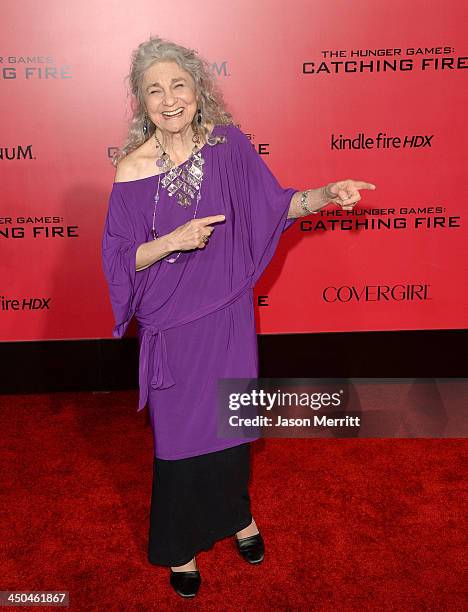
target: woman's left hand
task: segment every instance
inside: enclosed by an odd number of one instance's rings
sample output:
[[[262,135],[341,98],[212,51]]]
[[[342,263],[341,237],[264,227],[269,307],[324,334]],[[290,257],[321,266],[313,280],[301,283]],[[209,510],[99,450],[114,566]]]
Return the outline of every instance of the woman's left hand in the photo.
[[[340,205],[345,210],[352,210],[355,205],[361,198],[359,191],[361,189],[376,189],[375,185],[365,182],[348,179],[328,184],[325,189],[325,194],[327,198],[331,195],[329,201]]]

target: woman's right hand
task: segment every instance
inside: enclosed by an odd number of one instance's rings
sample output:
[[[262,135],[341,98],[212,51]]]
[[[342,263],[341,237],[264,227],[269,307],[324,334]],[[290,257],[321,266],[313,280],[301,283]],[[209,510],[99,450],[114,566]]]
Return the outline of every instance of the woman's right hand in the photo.
[[[209,224],[220,222],[225,220],[225,215],[215,215],[202,218],[193,219],[178,227],[170,233],[171,244],[174,251],[184,251],[199,248],[204,248],[207,244],[201,239],[205,236],[210,236],[214,228]]]

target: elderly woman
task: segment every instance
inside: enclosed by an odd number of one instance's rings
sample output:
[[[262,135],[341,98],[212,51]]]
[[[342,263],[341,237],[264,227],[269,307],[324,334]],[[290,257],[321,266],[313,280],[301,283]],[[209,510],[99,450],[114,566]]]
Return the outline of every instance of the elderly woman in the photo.
[[[139,355],[139,411],[148,405],[154,440],[153,479],[149,526],[148,562],[170,567],[170,585],[184,598],[196,595],[201,579],[194,555],[211,547],[220,538],[234,536],[239,554],[249,563],[259,563],[264,557],[264,542],[251,513],[248,489],[251,440],[217,437],[217,380],[223,378],[257,378],[258,362],[252,289],[273,256],[283,232],[299,218],[314,213],[331,201],[350,209],[360,198],[359,189],[374,189],[373,184],[347,180],[304,191],[282,188],[243,132],[235,126],[210,71],[209,64],[194,51],[153,36],[134,51],[129,78],[136,105],[126,144],[113,161],[117,166],[106,218],[102,243],[103,266],[115,319],[114,337],[122,337],[134,315],[138,324]]]

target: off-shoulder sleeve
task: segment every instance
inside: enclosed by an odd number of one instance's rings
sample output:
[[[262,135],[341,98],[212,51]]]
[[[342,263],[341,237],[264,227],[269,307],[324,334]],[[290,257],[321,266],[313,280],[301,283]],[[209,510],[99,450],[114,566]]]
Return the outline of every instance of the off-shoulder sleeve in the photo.
[[[136,272],[136,252],[141,243],[136,240],[134,226],[135,222],[126,206],[122,192],[114,185],[110,197],[102,238],[102,259],[103,271],[108,284],[110,299],[115,320],[115,325],[112,336],[119,338],[123,336],[133,316],[142,292],[142,286],[146,277],[146,270]]]
[[[254,283],[258,280],[272,258],[275,252],[283,232],[293,225],[297,218],[287,219],[292,196],[299,190],[294,188],[283,188],[245,134],[241,130],[236,129],[236,142],[239,154],[241,174],[241,189],[246,209],[250,247],[255,264]]]

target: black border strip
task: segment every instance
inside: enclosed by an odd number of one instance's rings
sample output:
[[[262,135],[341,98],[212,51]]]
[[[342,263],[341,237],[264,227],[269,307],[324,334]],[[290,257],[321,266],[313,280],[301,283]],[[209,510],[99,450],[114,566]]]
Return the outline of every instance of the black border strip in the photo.
[[[330,377],[339,378],[378,377],[382,378],[399,377],[466,377],[468,373],[468,329],[451,330],[415,330],[371,332],[324,332],[312,334],[259,334],[259,376],[275,378],[311,378]],[[0,394],[24,393],[42,393],[58,391],[106,391],[138,388],[138,343],[135,336],[118,340],[111,339],[14,342],[0,342]]]

